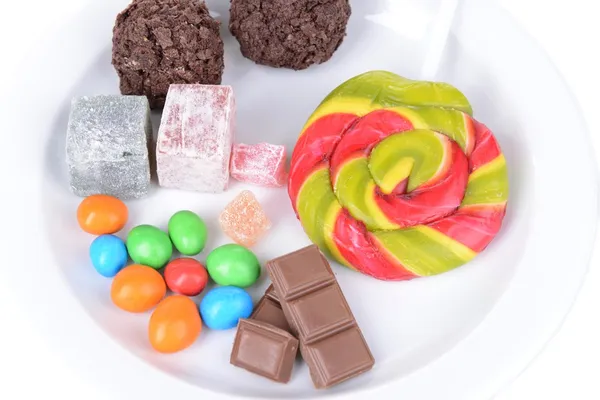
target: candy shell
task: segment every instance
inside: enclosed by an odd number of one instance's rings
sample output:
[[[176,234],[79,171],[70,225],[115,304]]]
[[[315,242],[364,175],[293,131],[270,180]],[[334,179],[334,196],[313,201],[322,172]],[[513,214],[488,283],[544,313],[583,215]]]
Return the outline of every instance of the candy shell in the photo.
[[[208,281],[208,273],[202,264],[196,260],[191,258],[180,258],[172,261],[165,267],[164,275],[166,283],[169,289],[175,293],[188,296],[195,296],[203,291]]]
[[[92,264],[98,273],[105,277],[111,278],[115,276],[126,264],[128,260],[128,255],[125,243],[119,237],[112,235],[102,235],[98,237],[91,243],[89,252]]]
[[[243,288],[249,287],[256,282],[260,275],[261,271],[260,264],[254,253],[241,245],[233,244],[227,244],[214,249],[207,258],[206,263],[209,275],[217,284],[225,286],[235,286]]]
[[[139,225],[132,229],[128,235],[126,243],[129,254],[133,261],[139,264],[146,265],[156,269],[159,269],[165,266],[171,257],[173,250],[173,246],[169,237],[165,232],[151,225]]]
[[[212,329],[219,330],[226,330],[236,327],[240,318],[248,318],[251,314],[253,310],[253,303],[249,294],[244,290],[240,288],[231,286],[224,286],[215,288],[208,292],[201,301],[200,308],[200,312],[205,325]]]
[[[163,278],[158,271],[147,266],[134,264],[124,268],[117,274],[113,280],[111,288],[111,299],[116,306],[126,311],[136,313],[148,311],[159,303],[163,299],[166,294],[166,285]]]
[[[176,249],[182,254],[188,256],[193,256],[199,254],[205,247],[207,236],[207,229],[203,220],[196,214],[190,211],[184,210],[174,214],[169,221],[168,226],[169,235]]]
[[[128,218],[128,210],[126,205],[118,198],[111,196],[98,194],[87,197],[80,204],[77,211],[77,217],[79,225],[85,232],[96,235],[111,234],[118,232],[125,226]]]
[[[174,295],[161,301],[153,312],[150,318],[148,332],[150,343],[155,350],[161,353],[174,353],[182,350],[193,344],[200,334],[202,329],[202,322],[196,305],[192,300],[187,297],[179,295]]]

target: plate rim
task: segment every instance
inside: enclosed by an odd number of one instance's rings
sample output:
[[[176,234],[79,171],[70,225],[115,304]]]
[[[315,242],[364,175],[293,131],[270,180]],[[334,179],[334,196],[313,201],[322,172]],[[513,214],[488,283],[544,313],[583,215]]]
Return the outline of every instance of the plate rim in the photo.
[[[552,70],[552,72],[557,78],[557,84],[560,84],[569,97],[569,103],[571,103],[576,111],[581,128],[583,139],[588,146],[589,151],[588,160],[595,168],[591,168],[590,172],[595,177],[595,185],[593,185],[593,190],[594,204],[598,204],[599,183],[600,181],[597,166],[598,162],[592,148],[590,138],[590,131],[585,120],[583,111],[579,103],[573,94],[566,81],[552,60],[548,55],[543,47],[538,43],[533,38],[515,18],[507,15],[510,21],[520,33],[523,38],[528,40],[529,44],[542,53],[546,59],[547,63]],[[549,333],[545,339],[541,340],[542,343],[536,351],[533,357],[526,357],[528,360],[520,367],[518,372],[514,373],[505,373],[503,378],[499,380],[497,378],[494,391],[488,394],[494,395],[519,376],[537,357],[544,348],[550,343],[552,339],[561,328],[570,312],[579,294],[588,272],[591,264],[591,259],[594,249],[592,245],[586,258],[585,268],[578,280],[577,288],[571,297],[566,313],[562,314],[558,323],[553,330]],[[182,387],[181,395],[187,394],[199,394],[202,392],[209,394],[214,398],[234,398],[228,394],[214,392],[210,390],[191,385],[165,373],[154,367],[149,365],[132,353],[118,349],[122,360],[127,359],[126,363],[138,367],[141,365],[149,368],[148,373],[152,370],[158,371],[160,376],[164,379],[156,379],[164,382],[169,385]],[[70,308],[79,307],[85,317],[89,323],[88,330],[97,331],[107,339],[117,345],[116,348],[123,347],[111,337],[105,333],[97,326],[95,321],[89,316],[83,306],[68,288],[62,295],[72,304]],[[467,342],[488,320],[488,316],[492,314],[500,302],[506,297],[510,289],[507,289],[498,300],[494,307],[480,324],[449,351],[431,363],[438,364],[441,359],[447,359],[450,353],[453,353]],[[371,393],[383,394],[399,382],[393,382],[373,389]],[[598,231],[598,210],[596,206],[594,210],[595,217],[593,220],[593,234],[591,238],[591,243],[593,243]],[[75,369],[74,367],[76,358],[81,364],[80,354],[75,351],[68,357],[72,358],[68,364],[71,369]],[[44,318],[39,318],[36,324],[42,336],[42,332],[50,332],[49,327],[39,322],[43,320],[49,322]],[[326,397],[338,398],[342,397],[349,398],[348,393],[331,394]],[[30,315],[35,314],[36,305],[32,302],[25,307],[29,307]],[[85,12],[91,5],[86,5],[84,9],[72,17],[73,20]],[[428,366],[415,371],[410,375],[403,377],[406,379],[430,366]],[[63,345],[69,343],[69,341],[58,338]],[[15,177],[14,187],[18,187],[19,183]],[[61,275],[59,281],[63,282],[63,286],[67,286]],[[58,32],[53,32],[47,36],[54,37]],[[3,161],[12,161],[11,155]],[[73,21],[66,21],[66,27]],[[148,376],[140,371],[140,376]],[[358,395],[366,393],[364,391],[360,391]],[[87,375],[94,374],[88,370]],[[11,87],[6,93],[11,93]],[[189,388],[183,390],[183,385]],[[494,5],[497,7],[502,7],[497,4]],[[135,392],[138,396],[140,392]],[[88,361],[87,366],[91,365]],[[41,189],[41,181],[39,186]],[[14,106],[15,110],[18,107]],[[50,340],[57,340],[55,338]],[[463,399],[466,397],[459,397]],[[519,364],[523,364],[521,361]],[[118,388],[123,389],[123,387]]]

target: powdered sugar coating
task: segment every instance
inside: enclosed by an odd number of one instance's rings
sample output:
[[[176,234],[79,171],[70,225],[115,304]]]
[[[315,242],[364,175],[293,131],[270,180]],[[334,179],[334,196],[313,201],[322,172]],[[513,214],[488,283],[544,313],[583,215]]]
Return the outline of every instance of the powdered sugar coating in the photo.
[[[214,193],[224,192],[228,186],[230,161],[235,124],[235,101],[232,88],[228,86],[189,84],[176,84],[170,86],[157,139],[157,173],[160,186],[184,190]]]
[[[286,167],[285,167],[287,155],[285,147],[266,143],[260,143],[255,145],[241,144],[234,144],[232,153],[231,170],[231,176],[235,179],[242,182],[254,184],[267,187],[280,187],[285,185],[286,179]]]
[[[258,241],[272,226],[262,207],[252,192],[247,190],[242,192],[231,201],[222,212],[219,217],[219,222],[224,233],[237,243],[243,246],[248,247],[255,245]]]
[[[152,139],[152,128],[150,120],[150,110],[147,98],[142,96],[99,95],[78,97],[72,100],[66,139],[66,158],[69,170],[69,183],[72,191],[75,195],[86,197],[95,194],[107,194],[124,200],[144,197],[148,193],[150,186],[150,178],[149,145]]]

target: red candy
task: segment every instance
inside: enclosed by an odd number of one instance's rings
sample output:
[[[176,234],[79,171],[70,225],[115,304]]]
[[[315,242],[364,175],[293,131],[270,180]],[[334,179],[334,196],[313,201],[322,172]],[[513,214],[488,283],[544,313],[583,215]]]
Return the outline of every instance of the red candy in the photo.
[[[285,166],[287,154],[284,146],[274,145],[266,143],[260,143],[255,145],[239,144],[235,144],[232,151],[231,172],[231,176],[238,181],[268,187],[280,187],[284,185],[287,177]]]
[[[169,289],[175,293],[187,296],[195,296],[202,292],[208,281],[208,273],[201,263],[194,259],[190,258],[180,258],[172,261],[165,267],[164,275],[166,283]]]

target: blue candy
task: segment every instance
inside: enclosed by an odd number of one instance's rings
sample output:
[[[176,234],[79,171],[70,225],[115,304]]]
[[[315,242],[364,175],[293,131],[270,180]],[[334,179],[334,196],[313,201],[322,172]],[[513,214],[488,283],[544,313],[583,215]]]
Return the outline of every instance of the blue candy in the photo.
[[[112,235],[101,235],[92,242],[89,253],[93,265],[97,272],[103,276],[109,278],[113,277],[127,264],[128,258],[128,254],[126,246],[123,240],[116,236]]]
[[[246,291],[240,288],[231,286],[225,286],[212,289],[206,294],[200,304],[200,311],[204,324],[212,329],[219,330],[224,330],[236,327],[240,318],[248,318],[251,314],[253,310],[253,304],[252,299]]]

